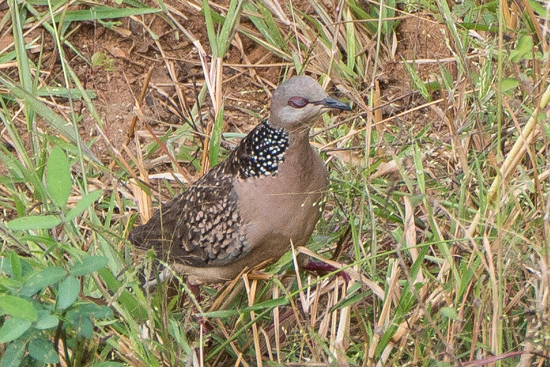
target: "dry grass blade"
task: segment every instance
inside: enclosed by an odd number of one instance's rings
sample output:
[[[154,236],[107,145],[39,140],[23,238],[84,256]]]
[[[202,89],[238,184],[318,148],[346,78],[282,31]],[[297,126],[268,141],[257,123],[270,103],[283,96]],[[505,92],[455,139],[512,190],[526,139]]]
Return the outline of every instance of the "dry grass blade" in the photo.
[[[550,86],[548,86],[544,93],[541,95],[540,102],[525,126],[521,131],[511,150],[506,157],[500,170],[500,174],[493,182],[488,192],[488,201],[493,205],[502,181],[504,183],[515,168],[517,163],[523,156],[528,149],[528,145],[532,142],[535,136],[539,109],[545,109],[550,99]],[[481,211],[478,211],[467,231],[466,235],[470,238],[474,236],[478,229],[478,225],[481,218]]]
[[[360,273],[354,269],[332,260],[326,259],[322,257],[308,249],[303,247],[300,247],[296,249],[298,253],[300,253],[312,258],[326,263],[332,266],[337,269],[345,269],[346,273],[354,280],[362,283],[373,291],[373,293],[381,299],[385,298],[384,297],[384,290]]]
[[[334,320],[339,324],[334,329],[335,339],[331,342],[331,351],[336,357],[339,366],[350,366],[346,356],[349,347],[350,315],[350,310],[351,306],[347,306],[337,311],[333,311]],[[337,293],[340,288],[340,279],[336,279],[334,287],[335,297],[335,302],[337,299]],[[341,298],[344,298],[346,289],[350,289],[353,283],[351,283],[344,286],[342,290]]]
[[[253,280],[251,285],[246,274],[244,274],[242,279],[243,279],[248,297],[248,304],[250,307],[254,305],[255,301],[256,292],[257,284],[257,280]],[[263,362],[261,352],[260,343],[257,324],[253,322],[252,326],[253,336],[253,340],[256,353],[256,366],[261,367],[263,366]],[[251,321],[256,321],[255,312],[251,310],[250,316]]]

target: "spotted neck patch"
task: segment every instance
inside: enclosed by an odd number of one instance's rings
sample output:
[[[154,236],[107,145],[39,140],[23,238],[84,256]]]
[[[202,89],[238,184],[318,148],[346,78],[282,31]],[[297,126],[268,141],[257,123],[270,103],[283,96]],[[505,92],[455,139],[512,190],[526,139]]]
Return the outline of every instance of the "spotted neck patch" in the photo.
[[[289,139],[288,134],[283,128],[277,129],[269,125],[266,120],[260,124],[243,139],[230,158],[232,168],[239,173],[240,178],[244,179],[252,177],[258,177],[276,175],[280,164],[284,159],[284,154],[289,145]]]

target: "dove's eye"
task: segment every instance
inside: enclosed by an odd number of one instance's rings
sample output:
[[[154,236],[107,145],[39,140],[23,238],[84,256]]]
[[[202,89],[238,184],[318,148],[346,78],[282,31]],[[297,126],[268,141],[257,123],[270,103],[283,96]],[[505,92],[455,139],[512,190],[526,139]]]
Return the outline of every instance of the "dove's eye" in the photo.
[[[306,99],[301,97],[296,97],[298,96],[294,97],[291,97],[288,101],[288,105],[294,108],[302,108],[306,106],[310,102]]]

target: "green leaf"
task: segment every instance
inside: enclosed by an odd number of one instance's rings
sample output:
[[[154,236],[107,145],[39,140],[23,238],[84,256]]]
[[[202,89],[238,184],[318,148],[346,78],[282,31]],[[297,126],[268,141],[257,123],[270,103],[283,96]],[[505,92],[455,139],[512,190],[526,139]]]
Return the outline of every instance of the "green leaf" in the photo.
[[[502,93],[504,93],[511,90],[516,88],[519,86],[519,82],[517,79],[513,78],[504,78],[501,83],[500,85],[500,89]]]
[[[545,6],[545,2],[540,3],[534,0],[529,0],[528,4],[529,3],[533,11],[537,13],[542,19],[546,19],[550,18],[550,11],[547,10]]]
[[[93,204],[97,200],[103,195],[103,190],[97,190],[92,192],[91,192],[86,195],[79,200],[75,207],[68,212],[65,218],[66,221],[69,222],[73,220]]]
[[[35,308],[32,303],[25,299],[16,296],[8,295],[0,295],[0,307],[4,313],[16,318],[27,320],[32,322],[36,321],[38,317],[37,312]]]
[[[20,217],[24,217],[26,208],[25,205],[20,198],[16,195],[12,195],[12,199],[13,199],[16,205],[17,216]]]
[[[440,311],[442,315],[446,318],[453,320],[457,320],[459,318],[457,313],[456,310],[450,307],[442,307]]]
[[[431,101],[431,97],[428,91],[426,86],[421,78],[418,74],[416,69],[408,63],[404,61],[404,64],[411,77],[411,84],[427,101]]]
[[[351,15],[351,11],[349,9],[343,13],[345,22],[344,24],[346,31],[346,53],[347,65],[351,70],[355,69],[356,56],[357,52],[357,48],[355,30],[356,29]],[[388,24],[389,25],[393,22],[388,21],[383,23],[384,25]],[[388,31],[386,31],[386,35],[391,33],[391,29]]]
[[[209,40],[210,48],[211,46],[212,56],[218,57],[217,40],[216,34],[214,28],[214,23],[210,6],[208,0],[203,0],[203,11],[205,19],[205,23]]]
[[[21,282],[17,281],[16,281],[12,278],[4,277],[0,277],[0,288],[6,288],[10,290],[16,294],[17,290],[21,287]],[[0,311],[0,315],[2,315],[1,309]]]
[[[74,329],[78,330],[78,334],[89,339],[93,336],[93,327],[92,320],[95,318],[105,318],[112,317],[112,310],[106,306],[99,306],[94,303],[85,303],[78,307],[74,307],[69,310],[66,315],[66,320],[72,324]]]
[[[109,307],[105,306],[100,306],[94,303],[82,303],[78,307],[70,309],[67,313],[67,319],[78,320],[76,319],[83,318],[89,319],[92,318],[107,318],[112,316],[112,311]]]
[[[10,260],[11,270],[12,276],[14,280],[20,281],[22,277],[22,267],[21,262],[19,258],[19,256],[13,249],[10,254]]]
[[[211,135],[209,151],[209,155],[210,165],[214,166],[218,164],[219,153],[219,149],[221,144],[221,138],[223,130],[224,105],[222,104],[214,125]]]
[[[69,273],[74,276],[81,276],[89,274],[98,270],[104,267],[108,262],[108,258],[101,256],[92,256],[85,258],[80,262],[74,264]]]
[[[247,2],[243,5],[243,9],[249,13],[248,17],[264,37],[267,42],[272,46],[287,51],[287,46],[270,11],[265,7],[259,3],[257,4],[252,4],[251,2]],[[258,9],[262,17],[253,15]]]
[[[46,171],[46,184],[52,201],[59,207],[65,207],[66,204],[72,189],[72,180],[70,172],[70,166],[66,156],[62,149],[57,146],[51,151],[47,164]]]
[[[93,335],[93,325],[90,319],[83,318],[85,319],[79,319],[79,324],[78,331],[79,335],[83,336],[86,338],[91,339]]]
[[[40,310],[42,311],[38,311],[38,320],[33,326],[35,329],[42,330],[50,329],[56,327],[59,323],[59,318],[56,316],[51,314],[49,310]]]
[[[18,66],[19,76],[23,88],[28,92],[33,91],[32,75],[30,71],[30,65],[25,46],[26,41],[23,34],[23,25],[21,22],[24,18],[19,13],[19,7],[15,6],[11,7],[13,25],[12,26],[12,31],[14,42],[14,46],[16,53],[16,58]],[[25,114],[30,113],[28,106],[25,106],[26,110]],[[28,125],[28,118],[27,123]]]
[[[243,0],[231,0],[228,8],[226,17],[221,30],[218,36],[217,43],[218,41],[218,54],[212,54],[218,57],[223,58],[229,47],[233,38],[235,32],[236,26],[239,22],[240,17],[242,9]]]
[[[239,315],[241,313],[237,310],[220,310],[222,311],[218,311],[206,312],[201,314],[201,317],[206,318],[221,318],[219,319],[227,318]]]
[[[31,296],[46,287],[59,282],[67,275],[66,271],[64,269],[57,267],[51,267],[43,270],[29,277],[25,283],[21,291],[21,295],[27,296]]]
[[[287,297],[283,296],[278,298],[269,300],[264,302],[258,303],[241,311],[241,313],[248,313],[252,311],[257,311],[267,309],[271,309],[280,306],[286,305],[290,302],[289,301]]]
[[[63,310],[71,306],[75,302],[78,297],[80,290],[80,282],[73,276],[69,276],[60,283],[58,291],[57,300],[57,309]]]
[[[352,296],[347,297],[343,299],[331,308],[329,312],[332,312],[346,307],[357,303],[362,299],[369,297],[372,293],[364,292],[366,293],[359,293]]]
[[[27,230],[46,229],[50,229],[55,227],[59,225],[61,221],[57,216],[49,215],[44,215],[42,216],[33,216],[18,218],[12,220],[7,223],[7,227],[12,230]]]
[[[11,256],[9,257],[0,257],[0,271],[4,272],[10,277],[12,281],[17,281],[15,282],[20,283],[25,276],[35,271],[29,263],[23,258],[18,257],[19,263],[15,265],[21,267],[21,276],[19,279],[15,279],[16,274],[14,274],[14,270],[12,269]],[[20,240],[22,243],[24,238],[29,236],[21,236]],[[0,280],[2,280],[1,276]]]
[[[59,363],[60,360],[53,346],[51,341],[42,339],[36,339],[31,341],[28,348],[29,353],[32,358],[39,361],[44,363],[51,364]]]
[[[361,288],[361,283],[356,282],[346,291],[346,296],[329,310],[329,312],[333,312],[336,310],[341,309],[348,306],[358,302],[359,300],[367,298],[370,292],[360,292],[356,294]]]
[[[109,307],[105,306],[100,306],[94,303],[87,303],[81,307],[81,312],[88,318],[94,318],[99,319],[112,317],[113,313],[111,309]]]
[[[516,49],[511,51],[509,58],[512,62],[519,62],[525,57],[532,53],[533,45],[533,41],[532,37],[527,35],[522,35],[517,42]]]
[[[56,87],[47,86],[40,88],[36,91],[35,95],[41,97],[52,97],[50,96],[65,98],[78,99],[82,99],[83,95],[81,91],[77,89],[72,89],[62,88]],[[93,99],[97,97],[93,90],[85,90],[85,92],[89,97]]]
[[[281,297],[267,301],[259,303],[247,308],[240,310],[228,310],[208,312],[200,314],[202,317],[211,318],[222,318],[231,317],[236,315],[249,313],[252,311],[256,311],[275,308],[276,307],[285,305],[289,303],[288,297]]]
[[[2,358],[1,362],[0,367],[19,367],[21,363],[22,359],[25,354],[26,350],[24,341],[19,340],[10,344],[6,349]]]
[[[115,8],[99,6],[84,10],[68,11],[64,14],[64,22],[77,22],[106,19],[121,18],[132,16],[156,13],[160,12],[162,9],[144,8],[135,9],[129,8]],[[61,15],[59,15],[54,18],[56,22],[60,21]]]
[[[9,318],[4,321],[4,323],[0,329],[0,343],[7,343],[12,341],[18,338],[30,328],[31,322],[27,320],[15,318]]]

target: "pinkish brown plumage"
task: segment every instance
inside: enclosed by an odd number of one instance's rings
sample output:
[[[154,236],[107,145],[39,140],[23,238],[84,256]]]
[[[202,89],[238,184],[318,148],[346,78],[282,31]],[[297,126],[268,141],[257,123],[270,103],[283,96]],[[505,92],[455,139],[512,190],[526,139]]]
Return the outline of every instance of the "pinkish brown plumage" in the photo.
[[[161,207],[146,224],[135,228],[131,232],[129,238],[133,245],[140,249],[154,249],[156,256],[171,264],[172,270],[187,275],[192,283],[215,282],[232,279],[246,267],[250,268],[269,260],[277,260],[290,249],[290,240],[296,246],[302,246],[307,243],[321,214],[322,205],[328,186],[328,174],[322,161],[309,142],[309,130],[322,113],[329,109],[351,110],[349,106],[328,96],[314,79],[306,76],[298,76],[290,79],[279,86],[273,94],[270,118],[259,125],[244,138],[229,158],[212,169],[183,193]]]

